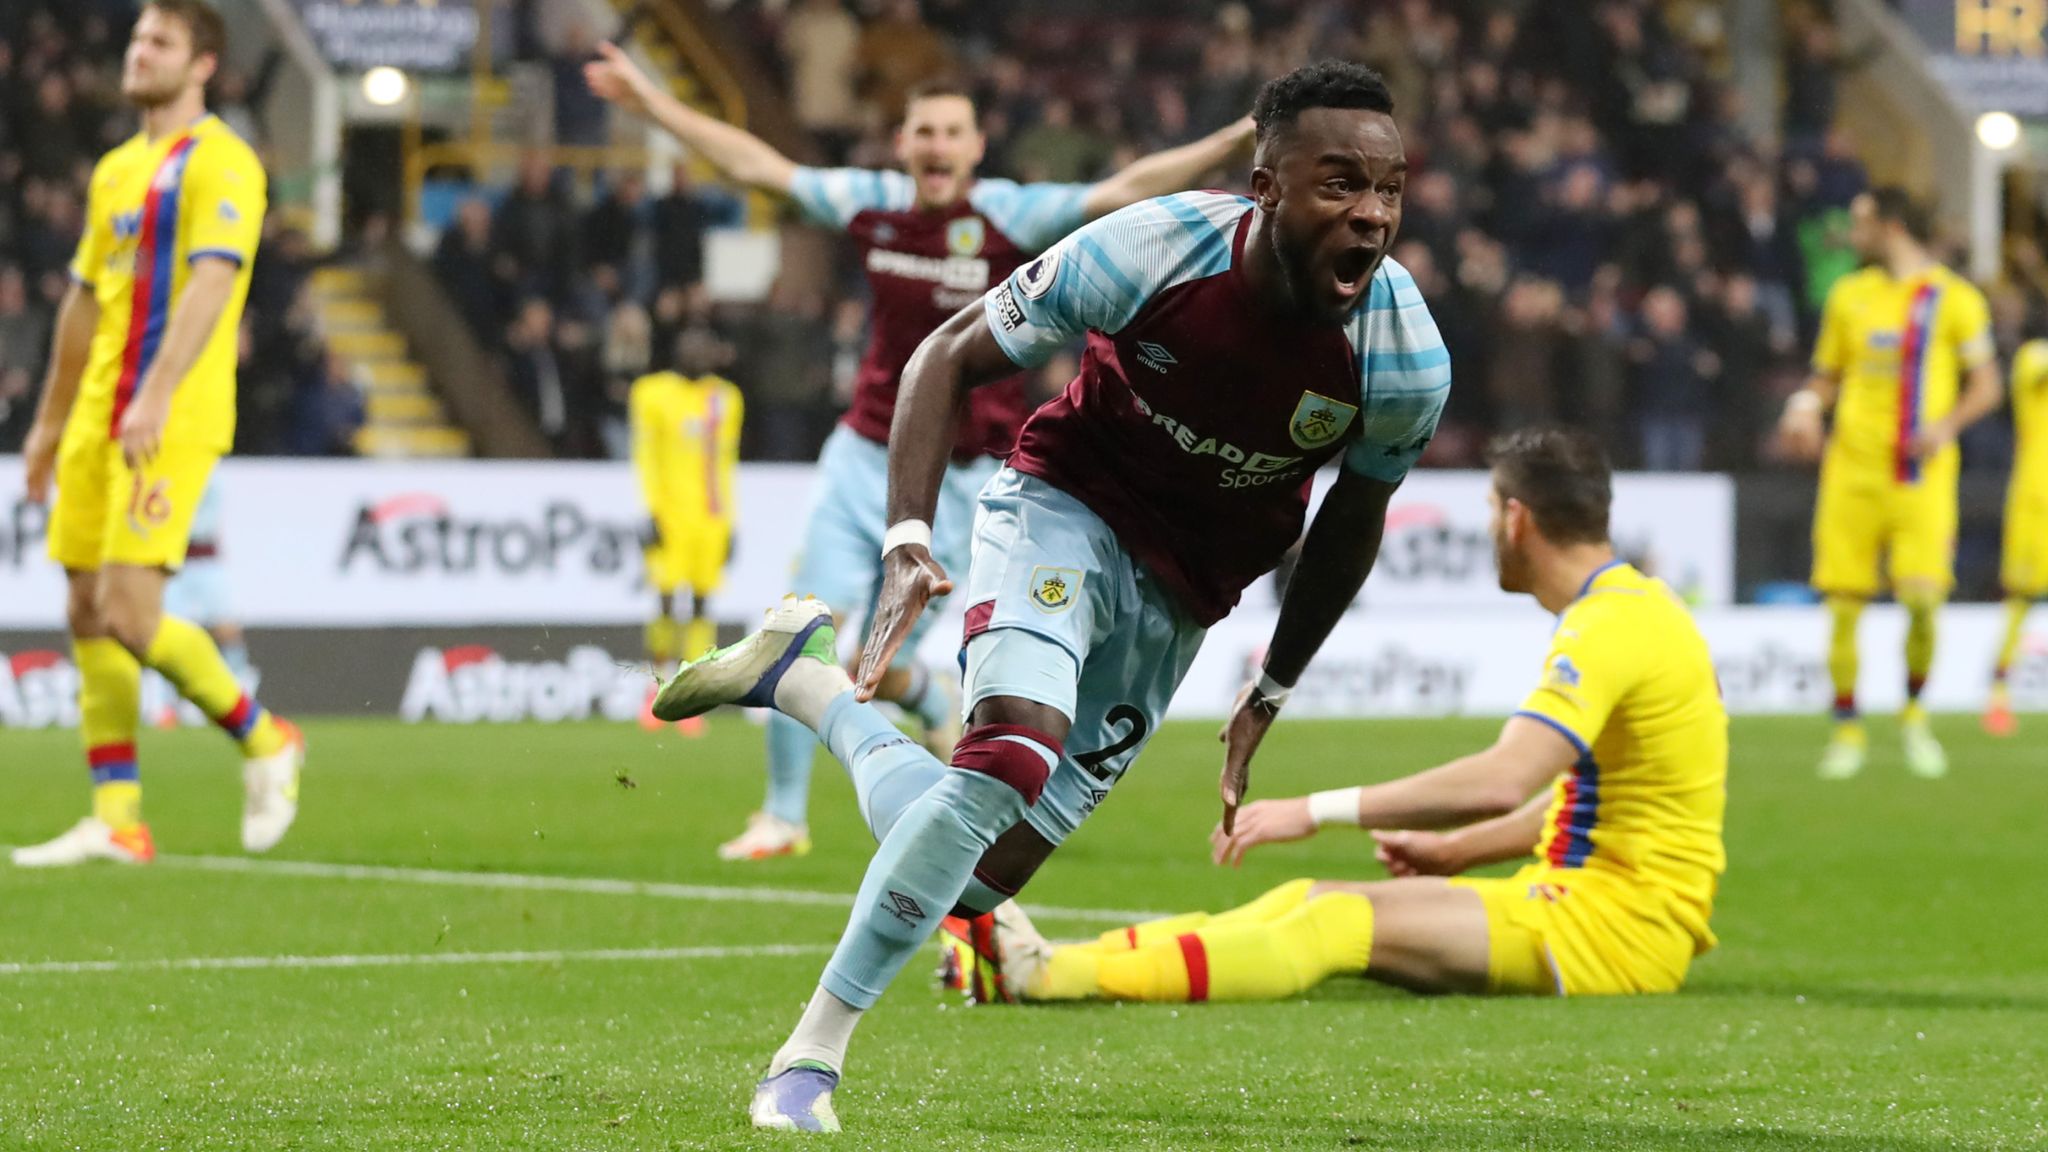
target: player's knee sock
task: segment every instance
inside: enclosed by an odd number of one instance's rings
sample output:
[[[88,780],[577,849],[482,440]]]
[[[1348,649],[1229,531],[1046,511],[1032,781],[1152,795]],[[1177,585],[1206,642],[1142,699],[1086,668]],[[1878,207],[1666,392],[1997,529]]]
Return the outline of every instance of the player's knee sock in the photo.
[[[1834,692],[1833,715],[1839,724],[1855,724],[1858,719],[1856,698],[1859,663],[1857,627],[1865,603],[1860,599],[1849,597],[1828,597],[1826,602],[1831,624],[1828,665]]]
[[[120,643],[109,637],[74,640],[74,661],[80,673],[80,730],[93,780],[93,815],[114,829],[124,829],[140,822],[140,782],[135,740],[139,724],[141,665]]]
[[[716,647],[716,623],[707,617],[698,616],[692,618],[683,625],[680,655],[682,659],[691,660],[697,659]]]
[[[1328,893],[1272,920],[1242,920],[1209,924],[1194,932],[1128,952],[1103,955],[1098,962],[1098,981],[1102,996],[1110,999],[1180,1001],[1278,999],[1296,995],[1341,972],[1365,972],[1371,956],[1373,913],[1369,899],[1354,893]]]
[[[2026,597],[2010,596],[2005,601],[2005,625],[2002,639],[1993,673],[1994,688],[2002,691],[2008,679],[2011,667],[2016,659],[2023,636],[2024,623],[2032,604]]]
[[[905,810],[881,844],[864,878],[851,921],[825,971],[821,986],[846,1003],[861,1010],[871,1006],[909,957],[928,939],[938,922],[958,901],[978,860],[999,835],[1014,825],[1037,798],[1058,759],[1060,742],[1043,733],[1013,725],[982,725],[962,738],[951,769]]]
[[[782,819],[799,824],[806,823],[810,783],[817,738],[797,720],[778,712],[769,717],[766,736],[767,782],[763,810]]]
[[[650,619],[644,629],[644,645],[648,658],[657,665],[665,666],[679,659],[680,648],[676,620],[665,614]]]
[[[243,691],[209,634],[192,622],[165,615],[145,654],[145,662],[240,744],[245,756],[256,757],[269,756],[285,748],[285,736],[269,712]]]
[[[860,812],[879,843],[886,839],[906,809],[944,777],[947,769],[929,751],[902,733],[876,707],[858,702],[850,691],[837,696],[826,709],[819,731],[829,750],[847,770],[855,789]],[[804,772],[809,775],[808,744]],[[771,754],[771,773],[776,770]]]
[[[1907,672],[1907,714],[1916,717],[1921,713],[1920,700],[1936,651],[1938,614],[1941,603],[1940,597],[1924,594],[1916,594],[1901,598],[1908,615],[1908,627],[1905,645]]]

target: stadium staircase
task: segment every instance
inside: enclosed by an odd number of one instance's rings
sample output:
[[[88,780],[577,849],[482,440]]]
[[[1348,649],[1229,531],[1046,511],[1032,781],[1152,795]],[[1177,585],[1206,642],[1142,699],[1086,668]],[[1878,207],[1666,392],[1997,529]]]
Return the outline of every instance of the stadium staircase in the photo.
[[[389,322],[370,273],[354,266],[327,266],[314,272],[312,294],[319,325],[331,353],[341,358],[365,391],[365,421],[354,442],[359,455],[385,458],[458,457],[471,454],[470,434],[452,424],[438,397],[429,389],[426,369],[408,355],[407,341]]]

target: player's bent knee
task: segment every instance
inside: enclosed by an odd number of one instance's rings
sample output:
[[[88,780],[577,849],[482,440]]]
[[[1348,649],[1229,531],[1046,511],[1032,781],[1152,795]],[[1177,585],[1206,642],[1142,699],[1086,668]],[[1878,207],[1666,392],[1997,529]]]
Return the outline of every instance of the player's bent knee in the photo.
[[[1020,822],[1006,831],[986,850],[974,869],[973,878],[993,894],[1003,898],[1012,898],[1019,894],[1054,850],[1055,845],[1027,823]],[[972,914],[992,910],[994,902],[987,908],[976,908],[975,904],[987,901],[970,901],[963,895],[962,906]]]
[[[1028,724],[980,722],[965,732],[954,750],[952,767],[987,776],[1007,785],[1021,796],[1027,805],[1036,804],[1062,751],[1062,737]]]

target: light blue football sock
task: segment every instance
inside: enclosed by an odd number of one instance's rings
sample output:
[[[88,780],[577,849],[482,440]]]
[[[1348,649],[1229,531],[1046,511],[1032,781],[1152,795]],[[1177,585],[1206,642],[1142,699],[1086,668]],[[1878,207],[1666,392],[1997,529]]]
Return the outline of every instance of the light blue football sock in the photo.
[[[845,766],[854,785],[860,810],[878,842],[885,840],[905,809],[946,775],[946,768],[926,748],[905,736],[876,707],[856,701],[850,690],[831,700],[821,721],[821,734],[830,752]]]
[[[984,914],[990,912],[1011,897],[994,889],[976,877],[971,875],[957,903],[978,914]]]
[[[951,768],[902,813],[879,848],[863,880],[850,922],[825,970],[820,986],[855,1009],[870,1008],[912,955],[928,940],[940,921],[959,900],[979,859],[996,838],[1022,817],[1026,806],[1023,796],[1007,784],[980,773]]]
[[[777,711],[769,717],[766,736],[767,785],[763,811],[795,824],[806,824],[811,775],[817,740],[802,723]]]

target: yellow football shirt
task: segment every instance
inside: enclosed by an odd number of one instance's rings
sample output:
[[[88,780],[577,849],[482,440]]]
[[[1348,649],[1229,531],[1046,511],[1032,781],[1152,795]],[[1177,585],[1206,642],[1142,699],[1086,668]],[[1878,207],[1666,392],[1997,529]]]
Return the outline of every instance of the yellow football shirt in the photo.
[[[1938,264],[1920,275],[1897,281],[1882,267],[1867,268],[1840,279],[1829,292],[1813,357],[1813,369],[1836,379],[1841,386],[1829,451],[1831,465],[1852,467],[1867,475],[1888,475],[1898,483],[1918,483],[1924,470],[1946,477],[1955,476],[1959,458],[1953,445],[1924,464],[1910,453],[1911,440],[1929,423],[1946,417],[1956,405],[1962,374],[1994,358],[1987,301],[1974,284]]]
[[[655,519],[670,523],[709,520],[732,520],[735,516],[735,482],[743,408],[741,391],[731,382],[711,374],[694,380],[674,372],[660,372],[638,378],[631,389],[629,408],[634,462],[646,503]]]
[[[1596,572],[1558,621],[1541,683],[1519,711],[1559,730],[1582,755],[1556,786],[1537,851],[1550,868],[1594,870],[1669,894],[1669,910],[1693,936],[1700,952],[1714,945],[1708,922],[1725,855],[1722,834],[1728,752],[1727,721],[1709,648],[1682,602],[1666,585],[1617,560]]]
[[[2048,501],[2048,340],[2037,339],[2026,343],[2015,354],[2012,372],[2011,395],[2016,437],[2016,446],[2012,483],[2016,491],[2034,494]]]
[[[266,176],[254,152],[217,118],[208,114],[182,132],[153,141],[140,133],[101,157],[91,177],[85,227],[70,269],[74,278],[93,292],[100,314],[71,420],[112,437],[131,398],[147,377],[194,260],[214,256],[234,261],[240,267],[228,304],[187,376],[176,384],[165,439],[225,453],[233,439],[238,331],[267,203]]]

